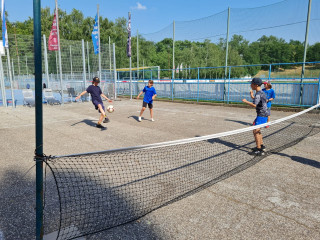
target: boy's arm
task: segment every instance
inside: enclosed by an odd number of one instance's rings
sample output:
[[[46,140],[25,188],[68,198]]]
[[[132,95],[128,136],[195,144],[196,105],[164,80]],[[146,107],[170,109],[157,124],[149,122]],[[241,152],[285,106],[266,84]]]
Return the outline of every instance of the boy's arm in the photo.
[[[250,90],[250,95],[252,99],[254,99],[253,90]]]
[[[87,91],[82,91],[84,92],[80,93],[81,94],[74,99],[77,100],[83,95],[87,93]]]
[[[241,101],[255,108],[257,106],[251,102],[250,102],[245,99],[244,99]]]
[[[154,96],[153,94],[152,100],[154,100],[157,95],[156,93]]]
[[[102,93],[101,96],[107,100],[109,101],[107,102],[111,102],[113,101],[108,98]]]
[[[143,91],[141,91],[137,97],[138,100],[139,98],[143,93]]]

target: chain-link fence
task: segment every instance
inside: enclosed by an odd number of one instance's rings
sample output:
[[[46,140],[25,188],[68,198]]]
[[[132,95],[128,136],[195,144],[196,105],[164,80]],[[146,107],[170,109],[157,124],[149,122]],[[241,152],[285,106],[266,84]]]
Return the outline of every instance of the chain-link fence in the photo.
[[[61,59],[59,56],[59,51],[47,51],[48,37],[43,36],[42,47],[42,59],[43,79],[44,87],[52,89],[54,97],[59,101],[63,98],[64,102],[72,101],[76,95],[85,90],[92,80],[93,76],[99,76],[99,54],[94,54],[92,42],[66,40],[60,39],[60,47]],[[9,105],[15,103],[19,105],[25,103],[21,89],[34,89],[34,47],[33,36],[23,35],[11,35],[9,38],[9,51],[7,51],[5,56],[2,56],[3,69],[3,80],[5,87],[5,92],[1,92],[1,103]],[[114,56],[113,47],[108,44],[101,43],[101,87],[104,93],[110,97],[114,97],[115,92],[114,64]],[[6,94],[6,103],[4,103],[3,94]],[[12,82],[13,97],[10,90]]]

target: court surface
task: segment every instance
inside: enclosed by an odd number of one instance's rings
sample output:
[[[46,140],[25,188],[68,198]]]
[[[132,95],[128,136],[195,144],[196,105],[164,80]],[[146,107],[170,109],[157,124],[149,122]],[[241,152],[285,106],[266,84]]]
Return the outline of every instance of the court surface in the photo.
[[[200,192],[157,210],[136,221],[86,238],[87,239],[320,239],[320,162],[319,153],[320,135],[317,134],[278,154],[269,156],[253,166]],[[123,99],[112,103],[116,111],[109,115],[111,122],[105,125],[106,129],[99,129],[94,126],[99,116],[91,103],[74,103],[61,106],[44,106],[44,154],[49,155],[60,155],[104,150],[200,136],[242,128],[250,125],[255,117],[255,110],[248,108],[189,104],[155,101],[154,114],[155,122],[151,122],[148,108],[144,113],[142,122],[136,121],[143,101]],[[0,239],[34,239],[35,225],[35,167],[28,171],[34,164],[33,157],[35,142],[34,108],[19,106],[15,109],[0,107],[0,167]],[[290,112],[272,111],[272,119],[277,119],[293,114]],[[106,101],[105,106],[109,105]]]

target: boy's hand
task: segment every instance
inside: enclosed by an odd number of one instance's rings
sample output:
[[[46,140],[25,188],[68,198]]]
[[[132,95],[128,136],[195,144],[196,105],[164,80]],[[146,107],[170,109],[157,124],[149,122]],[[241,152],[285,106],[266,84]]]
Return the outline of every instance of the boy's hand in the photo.
[[[78,96],[74,99],[77,100],[81,97],[79,96]]]
[[[111,102],[113,101],[109,99],[108,98],[108,102],[112,103]]]
[[[242,99],[242,102],[247,103],[248,101],[246,99]]]
[[[139,95],[138,95],[136,99],[139,99]]]

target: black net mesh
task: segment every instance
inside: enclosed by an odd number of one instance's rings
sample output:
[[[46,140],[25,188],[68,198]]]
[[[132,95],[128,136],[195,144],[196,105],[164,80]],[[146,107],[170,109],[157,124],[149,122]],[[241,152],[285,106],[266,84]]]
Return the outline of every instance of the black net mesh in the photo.
[[[293,115],[286,120],[277,120],[268,128],[261,128],[266,151],[263,156],[257,156],[251,155],[251,148],[256,146],[253,138],[252,127],[237,131],[233,131],[231,135],[215,135],[170,143],[157,144],[129,149],[115,150],[103,152],[50,158],[47,163],[52,171],[58,190],[60,210],[59,231],[59,239],[70,239],[104,230],[130,222],[160,207],[187,196],[247,168],[269,155],[280,151],[297,143],[306,137],[316,134],[320,131],[320,111],[313,107],[301,113]]]

